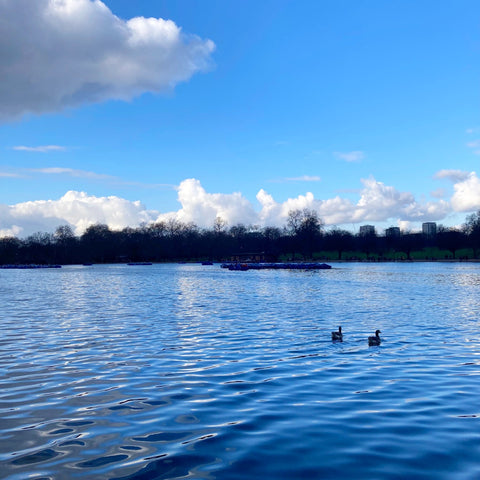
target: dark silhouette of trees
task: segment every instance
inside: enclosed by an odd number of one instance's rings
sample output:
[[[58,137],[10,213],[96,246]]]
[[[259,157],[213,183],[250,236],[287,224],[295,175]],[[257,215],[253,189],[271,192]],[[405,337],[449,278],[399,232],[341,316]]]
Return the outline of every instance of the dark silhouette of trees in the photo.
[[[348,231],[336,228],[334,228],[325,235],[325,249],[328,251],[337,251],[337,260],[342,260],[342,254],[347,251],[353,250],[354,246],[354,236]]]
[[[401,232],[397,234],[387,234],[387,231],[384,239],[385,249],[394,253],[397,253],[402,251],[401,246],[401,238],[402,234]]]
[[[288,244],[292,253],[292,258],[294,258],[299,248],[299,236],[301,221],[301,210],[292,210],[288,212],[287,225],[286,229],[289,235],[289,239]]]
[[[68,225],[64,225],[57,227],[53,236],[55,245],[55,263],[65,264],[68,263],[76,263],[78,260],[77,245],[78,241],[73,232],[72,228]]]
[[[276,227],[265,227],[260,234],[261,244],[260,250],[266,253],[271,255],[276,258],[280,254],[281,250],[280,245],[280,240],[282,237],[282,233],[280,229]]]
[[[231,245],[231,236],[228,235],[227,228],[228,227],[227,222],[220,217],[216,217],[213,226],[213,234],[211,237],[211,245],[210,258],[213,260],[219,260],[229,253],[229,245]]]
[[[38,232],[28,236],[23,243],[22,256],[25,260],[25,263],[36,263],[45,264],[50,263],[50,259],[54,259],[52,263],[55,263],[55,252],[53,235],[48,233]]]
[[[118,252],[120,256],[134,262],[143,260],[145,261],[150,260],[150,256],[146,247],[145,234],[144,230],[142,228],[138,229],[128,227],[123,229],[119,237],[120,243]]]
[[[463,230],[468,239],[468,244],[473,250],[474,258],[478,258],[478,254],[480,249],[480,209],[478,211],[467,216],[466,219]]]
[[[183,251],[186,255],[186,260],[192,260],[197,259],[201,257],[200,242],[199,240],[200,236],[200,231],[197,225],[192,222],[185,225],[182,234],[182,247]]]
[[[456,258],[456,251],[462,248],[466,245],[466,240],[462,232],[454,228],[447,228],[440,226],[437,233],[437,240],[439,248],[447,250],[451,252],[454,259]]]
[[[231,227],[229,231],[229,245],[230,251],[240,254],[265,252],[270,250],[265,244],[267,240],[264,236],[263,232],[254,226],[246,226],[242,224],[238,224]]]
[[[367,256],[367,259],[373,253],[378,251],[379,244],[377,234],[373,231],[374,232],[369,232],[362,234],[357,235],[357,248]]]
[[[308,209],[304,209],[302,210],[293,210],[288,213],[287,226],[292,239],[293,255],[298,251],[303,255],[304,259],[313,257],[313,252],[319,249],[322,235],[323,222],[319,217],[316,211]]]
[[[290,211],[284,228],[272,227],[260,228],[255,226],[239,224],[229,227],[223,219],[217,218],[211,228],[203,229],[192,223],[185,223],[172,219],[134,228],[129,227],[119,231],[113,231],[105,224],[90,225],[81,236],[75,236],[70,225],[60,225],[53,234],[38,232],[24,239],[9,237],[0,238],[0,265],[13,264],[48,264],[99,263],[148,261],[157,262],[215,260],[220,261],[228,260],[235,254],[262,254],[269,258],[289,259],[300,253],[305,260],[318,255],[331,254],[341,261],[348,250],[353,258],[380,259],[395,259],[395,253],[403,252],[410,261],[415,251],[415,258],[439,258],[440,250],[447,250],[455,260],[460,249],[467,249],[465,254],[477,258],[480,252],[480,211],[467,216],[462,229],[439,227],[436,235],[430,236],[412,232],[382,236],[371,233],[356,235],[335,227],[324,233],[322,221],[314,210],[305,209]]]
[[[118,249],[120,245],[114,241],[114,235],[107,225],[103,224],[96,224],[88,227],[83,234],[80,239],[82,247],[83,255],[87,262],[104,263],[110,263],[115,261],[120,254]]]
[[[406,254],[408,260],[412,260],[411,255],[412,251],[419,250],[423,247],[425,240],[424,236],[419,233],[402,233],[399,239],[398,244],[399,251],[400,251]]]
[[[4,237],[0,239],[0,264],[13,264],[18,263],[17,261],[19,257],[20,250],[22,243],[18,238],[14,237]]]

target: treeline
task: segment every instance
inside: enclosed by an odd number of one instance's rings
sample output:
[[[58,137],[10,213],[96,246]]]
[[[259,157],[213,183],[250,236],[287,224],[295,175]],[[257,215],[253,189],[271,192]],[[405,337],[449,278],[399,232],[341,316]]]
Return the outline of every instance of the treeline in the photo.
[[[211,229],[202,229],[191,223],[186,224],[173,219],[168,221],[115,231],[102,224],[91,225],[81,236],[75,236],[70,226],[59,226],[53,234],[37,233],[26,238],[6,237],[0,239],[0,264],[79,264],[92,263],[198,261],[202,260],[221,261],[229,260],[235,255],[264,252],[270,260],[312,260],[394,260],[460,258],[477,258],[480,253],[480,211],[468,216],[464,225],[460,229],[439,227],[435,235],[426,236],[421,233],[400,232],[394,235],[380,236],[373,232],[361,235],[337,228],[324,229],[323,223],[314,210],[291,210],[284,228],[270,227],[260,228],[241,225],[229,226],[218,217]]]

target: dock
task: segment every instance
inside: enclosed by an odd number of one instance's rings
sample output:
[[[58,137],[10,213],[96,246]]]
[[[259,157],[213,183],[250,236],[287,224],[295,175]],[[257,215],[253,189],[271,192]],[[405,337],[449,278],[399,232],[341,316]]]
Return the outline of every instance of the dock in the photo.
[[[329,269],[333,268],[329,265],[324,263],[318,263],[314,262],[308,263],[295,262],[283,263],[246,263],[228,262],[221,264],[221,267],[226,269],[235,271],[258,270],[272,269],[291,270],[318,270]]]

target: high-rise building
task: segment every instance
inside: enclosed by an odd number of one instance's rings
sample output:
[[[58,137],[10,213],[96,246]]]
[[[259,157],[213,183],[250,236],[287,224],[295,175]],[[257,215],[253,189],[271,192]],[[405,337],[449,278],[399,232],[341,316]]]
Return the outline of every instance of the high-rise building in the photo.
[[[426,222],[422,223],[422,231],[423,235],[431,237],[431,236],[435,236],[437,232],[437,226],[435,222]]]
[[[388,237],[399,237],[401,232],[399,227],[390,227],[385,230],[385,236]]]
[[[359,232],[360,236],[374,235],[375,233],[375,227],[372,225],[362,225],[364,226],[360,226],[360,228]]]

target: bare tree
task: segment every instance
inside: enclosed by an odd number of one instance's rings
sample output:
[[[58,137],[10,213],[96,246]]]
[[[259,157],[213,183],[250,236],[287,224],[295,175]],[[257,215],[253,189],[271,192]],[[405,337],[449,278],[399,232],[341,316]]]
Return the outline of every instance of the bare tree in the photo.
[[[468,237],[468,242],[473,251],[474,258],[478,258],[478,252],[480,248],[480,209],[476,212],[471,214],[466,217],[466,222],[463,227],[464,232]]]

